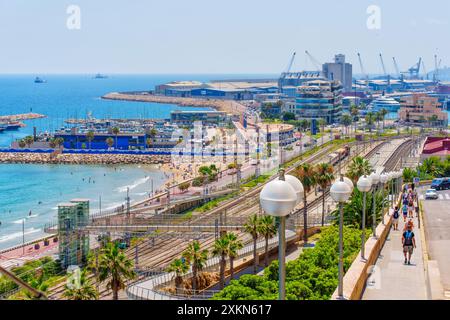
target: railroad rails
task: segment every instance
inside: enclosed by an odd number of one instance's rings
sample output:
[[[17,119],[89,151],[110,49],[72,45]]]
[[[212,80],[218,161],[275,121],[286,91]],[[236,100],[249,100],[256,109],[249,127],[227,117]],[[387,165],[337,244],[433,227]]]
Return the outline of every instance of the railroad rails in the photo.
[[[140,268],[165,268],[174,259],[179,257],[189,241],[195,239],[199,241],[203,248],[210,248],[223,227],[233,225],[238,236],[245,244],[251,242],[251,237],[240,230],[247,217],[259,211],[259,194],[264,185],[263,184],[241,194],[237,199],[226,200],[218,207],[187,220],[181,216],[169,215],[168,217],[154,216],[142,221],[142,225],[163,225],[167,227],[164,231],[154,228],[143,228],[144,232],[140,232],[141,237],[135,245],[125,249],[125,255],[135,260],[135,264]],[[329,155],[333,146],[329,145],[307,159],[298,161],[285,171],[290,174],[300,163],[318,163],[325,159],[329,160]],[[51,298],[58,298],[64,290],[64,286],[60,285],[52,289]],[[321,204],[321,197],[319,196],[308,203],[308,209]],[[382,141],[368,153],[367,157],[372,156],[386,142]],[[110,294],[102,283],[100,289],[100,296],[104,297]],[[114,232],[115,227],[110,225],[109,232],[123,234],[124,229],[120,230],[119,225]],[[90,232],[108,232],[107,228],[100,225],[98,229],[93,228]],[[286,224],[288,229],[296,228],[295,218]],[[309,225],[317,225],[320,220],[313,218],[309,218]],[[273,175],[267,182],[276,179],[277,175]],[[134,224],[139,219],[135,218],[129,222]],[[131,234],[132,229],[124,232]],[[240,224],[235,222],[240,219]],[[300,213],[303,208],[299,208]],[[205,226],[200,228],[197,226]]]

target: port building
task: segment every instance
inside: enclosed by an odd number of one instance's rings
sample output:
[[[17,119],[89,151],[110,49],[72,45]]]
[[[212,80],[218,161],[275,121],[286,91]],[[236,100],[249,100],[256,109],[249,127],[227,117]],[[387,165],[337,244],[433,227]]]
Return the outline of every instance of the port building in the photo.
[[[315,80],[307,82],[297,88],[295,113],[298,118],[303,119],[325,119],[329,123],[335,123],[339,121],[342,113],[342,86],[340,81]]]
[[[334,62],[330,63],[324,63],[322,66],[322,71],[324,75],[327,79],[332,81],[337,80],[341,82],[343,87],[344,92],[348,92],[352,91],[352,64],[345,62],[345,55],[341,54],[337,54],[334,58]]]
[[[443,111],[437,97],[433,97],[424,93],[415,94],[402,98],[401,102],[401,106],[398,112],[399,119],[404,122],[415,124],[426,124],[434,126],[444,127],[448,127],[448,116],[447,112]]]

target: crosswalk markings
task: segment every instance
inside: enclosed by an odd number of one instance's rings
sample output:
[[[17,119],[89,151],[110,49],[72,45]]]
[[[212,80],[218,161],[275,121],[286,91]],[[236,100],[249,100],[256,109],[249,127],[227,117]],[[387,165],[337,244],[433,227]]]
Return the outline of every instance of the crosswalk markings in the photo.
[[[445,300],[450,300],[450,291],[444,291]]]
[[[438,199],[443,200],[450,200],[450,194],[446,193],[444,194],[438,194]],[[424,200],[425,198],[426,197],[422,194],[420,195],[419,196],[419,200]]]

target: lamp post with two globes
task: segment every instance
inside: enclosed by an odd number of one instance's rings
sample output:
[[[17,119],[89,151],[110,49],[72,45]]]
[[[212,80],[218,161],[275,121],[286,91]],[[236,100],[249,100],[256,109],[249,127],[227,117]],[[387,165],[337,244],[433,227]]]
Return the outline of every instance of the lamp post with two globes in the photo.
[[[366,200],[367,192],[371,191],[372,186],[372,182],[370,178],[366,175],[360,177],[357,183],[357,189],[363,193],[363,207],[362,218],[362,222],[361,231],[362,229],[361,238],[361,259],[365,261],[365,229],[366,207]]]
[[[378,173],[374,172],[369,177],[372,182],[372,204],[373,208],[372,219],[372,229],[373,237],[377,238],[376,237],[376,193],[379,181],[380,181],[380,176]]]
[[[279,300],[285,300],[285,279],[286,275],[285,260],[286,243],[285,232],[286,218],[300,201],[302,201],[303,195],[303,186],[297,178],[289,175],[284,175],[285,172],[282,168],[279,172],[279,178],[265,185],[260,194],[260,200],[261,206],[265,213],[275,217],[279,220],[278,230],[279,242],[278,258],[279,260]]]
[[[344,272],[343,265],[343,205],[349,198],[352,192],[353,188],[353,184],[349,178],[345,178],[341,175],[340,179],[334,182],[330,189],[330,194],[333,200],[339,203],[339,252],[338,291],[338,295],[339,299],[344,299],[343,290],[343,276]]]

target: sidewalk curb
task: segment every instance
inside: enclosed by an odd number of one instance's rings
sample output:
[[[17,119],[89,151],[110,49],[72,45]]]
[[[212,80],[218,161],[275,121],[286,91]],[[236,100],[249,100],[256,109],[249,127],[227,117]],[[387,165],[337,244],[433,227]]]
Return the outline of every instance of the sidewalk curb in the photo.
[[[421,226],[420,230],[421,234],[422,254],[425,275],[427,296],[429,300],[444,300],[444,290],[441,281],[439,269],[436,260],[431,260],[428,251],[425,229],[425,222],[423,212],[422,200],[419,200],[419,218],[421,221]]]

